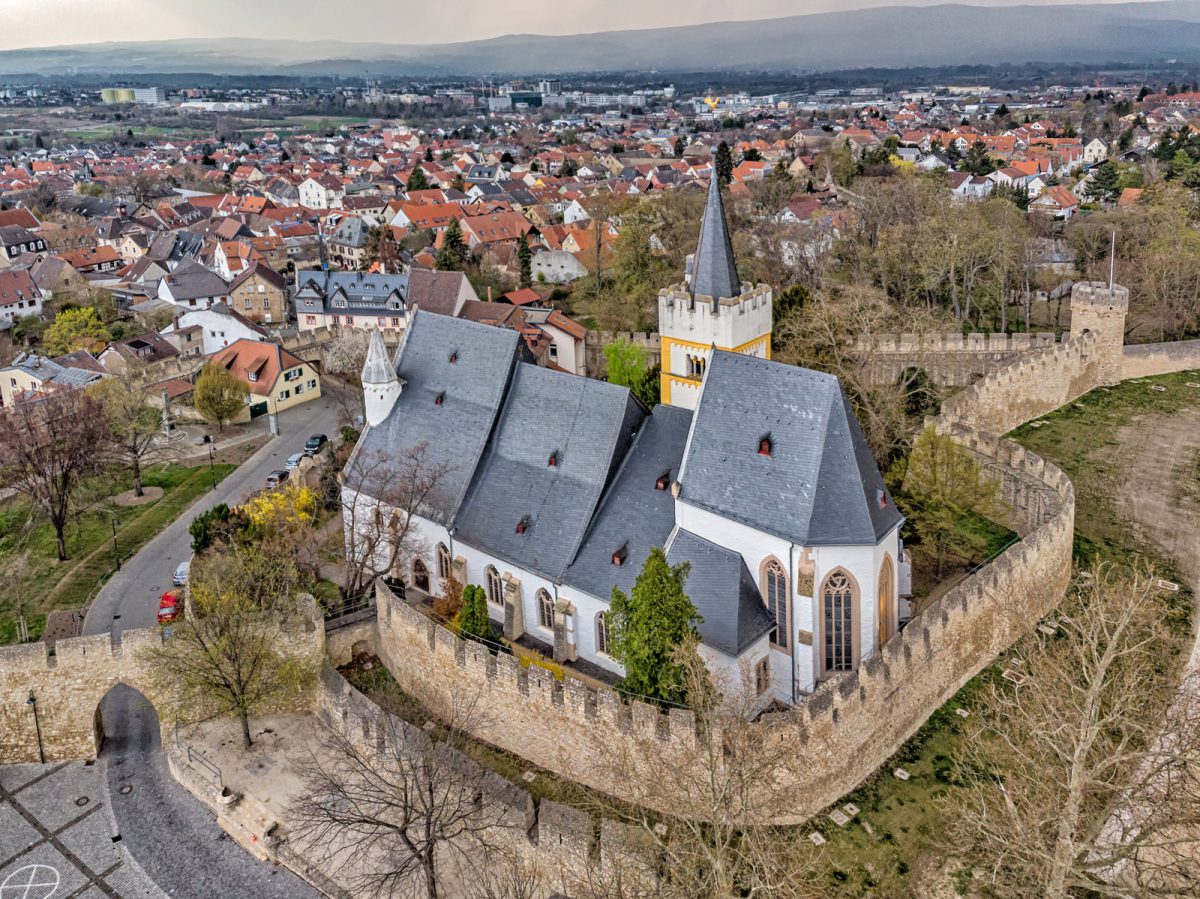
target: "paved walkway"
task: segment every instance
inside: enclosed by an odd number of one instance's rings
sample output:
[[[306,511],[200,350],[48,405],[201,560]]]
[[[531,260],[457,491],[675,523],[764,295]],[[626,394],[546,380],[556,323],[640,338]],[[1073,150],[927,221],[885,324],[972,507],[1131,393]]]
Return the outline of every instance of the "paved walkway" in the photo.
[[[0,899],[59,899],[63,897],[130,899],[137,897],[165,899],[165,895],[132,860],[115,823],[100,764],[74,763],[53,765],[14,765],[0,768]]]

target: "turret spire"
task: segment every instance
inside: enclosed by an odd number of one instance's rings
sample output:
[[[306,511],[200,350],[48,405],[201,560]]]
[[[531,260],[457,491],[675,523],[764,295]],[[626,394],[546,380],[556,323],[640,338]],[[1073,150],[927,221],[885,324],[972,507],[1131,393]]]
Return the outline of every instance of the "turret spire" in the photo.
[[[378,426],[387,418],[401,393],[405,382],[399,377],[389,358],[380,330],[372,329],[366,360],[362,372],[362,380],[364,395],[364,408],[366,423],[372,427]]]
[[[372,329],[368,350],[361,378],[363,385],[383,385],[398,381],[398,377],[389,360],[381,331],[377,329]]]
[[[720,190],[720,180],[714,168],[713,175],[710,181],[697,249],[693,261],[691,284],[691,296],[710,296],[716,299],[738,297],[741,293],[741,284],[736,268],[731,240],[726,222]]]

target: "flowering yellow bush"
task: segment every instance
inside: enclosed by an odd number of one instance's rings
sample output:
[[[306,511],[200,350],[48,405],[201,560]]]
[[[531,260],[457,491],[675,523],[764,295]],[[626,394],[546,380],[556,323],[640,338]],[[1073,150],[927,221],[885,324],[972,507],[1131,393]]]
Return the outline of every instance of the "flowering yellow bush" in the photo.
[[[267,530],[293,530],[309,526],[316,520],[316,494],[309,488],[299,483],[292,483],[273,490],[261,492],[246,502],[242,508],[253,526]]]

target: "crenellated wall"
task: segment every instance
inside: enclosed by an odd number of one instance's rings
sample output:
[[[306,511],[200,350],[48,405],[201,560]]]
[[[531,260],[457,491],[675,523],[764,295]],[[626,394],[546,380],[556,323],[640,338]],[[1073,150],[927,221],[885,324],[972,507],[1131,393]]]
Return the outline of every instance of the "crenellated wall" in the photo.
[[[1061,407],[1102,383],[1106,367],[1101,345],[1095,333],[1086,332],[1062,343],[1039,350],[987,376],[949,398],[942,405],[938,427],[964,426],[993,435],[1005,434],[1017,426]]]
[[[585,344],[585,372],[587,377],[598,378],[607,376],[607,364],[604,352],[605,346],[618,340],[627,340],[646,351],[649,366],[653,366],[661,363],[661,338],[658,332],[604,332],[589,330],[586,335]]]
[[[161,642],[161,628],[125,631],[115,644],[110,633],[56,641],[53,656],[44,642],[0,647],[0,763],[38,762],[38,742],[32,705],[28,701],[31,691],[36,701],[37,715],[46,761],[60,761],[95,757],[98,750],[98,705],[110,688],[124,683],[148,695],[150,689],[136,656],[140,649]]]
[[[122,631],[115,641],[111,633],[57,640],[52,651],[44,642],[0,646],[0,764],[39,761],[38,727],[46,762],[96,758],[102,731],[98,710],[101,699],[114,687],[121,683],[140,691],[154,705],[156,698],[141,651],[162,644],[163,628],[155,627]],[[298,655],[319,653],[324,645],[324,633],[315,604],[288,626],[288,651]],[[280,697],[271,709],[307,709],[312,698],[308,695]],[[172,723],[160,714],[160,726],[165,734]],[[36,702],[37,724],[30,699],[31,692]],[[209,715],[212,710],[196,709],[197,716]]]
[[[867,383],[873,385],[895,384],[907,368],[919,368],[925,371],[933,383],[939,386],[966,386],[986,375],[1001,370],[1015,359],[1054,345],[1056,340],[1054,333],[1019,334],[985,333],[969,333],[948,332],[923,334],[911,333],[878,335],[871,339],[859,338],[855,349],[864,366]]]
[[[1054,607],[1065,592],[1070,571],[1074,513],[1074,489],[1062,471],[1015,444],[960,429],[957,436],[1000,478],[1003,495],[1012,503],[1021,541],[919,614],[875,656],[854,672],[827,680],[797,708],[765,718],[762,723],[795,749],[794,764],[763,790],[784,791],[789,797],[790,814],[772,819],[781,823],[809,818],[861,782],[963,684]],[[634,802],[644,797],[629,794],[630,780],[618,777],[613,761],[645,760],[665,779],[696,737],[693,713],[677,709],[664,713],[649,704],[624,702],[614,690],[594,690],[571,678],[561,683],[541,668],[522,669],[512,656],[493,655],[480,644],[464,641],[397,598],[381,584],[378,589],[378,644],[381,658],[405,691],[436,707],[478,693],[489,715],[476,729],[477,736],[570,779]]]

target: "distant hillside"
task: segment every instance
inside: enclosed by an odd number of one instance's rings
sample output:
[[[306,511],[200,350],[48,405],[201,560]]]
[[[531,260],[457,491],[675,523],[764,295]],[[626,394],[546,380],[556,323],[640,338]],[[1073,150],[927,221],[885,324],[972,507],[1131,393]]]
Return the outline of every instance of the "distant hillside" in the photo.
[[[1167,0],[1163,2],[986,8],[955,4],[929,7],[892,7],[751,21],[561,36],[513,35],[478,41],[430,45],[294,41],[244,38],[94,44],[0,51],[0,74],[203,72],[215,74],[370,74],[411,75],[657,70],[662,71],[746,70],[775,71],[1040,62],[1146,62],[1171,58],[1200,60],[1200,0]]]

